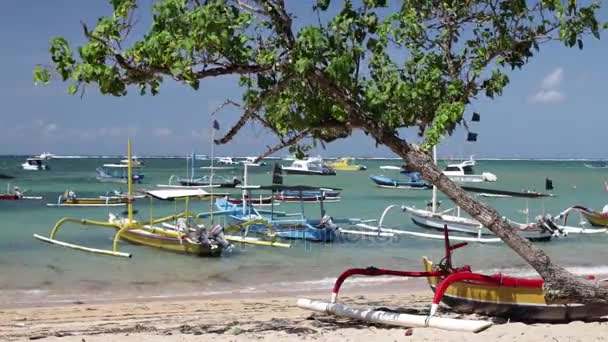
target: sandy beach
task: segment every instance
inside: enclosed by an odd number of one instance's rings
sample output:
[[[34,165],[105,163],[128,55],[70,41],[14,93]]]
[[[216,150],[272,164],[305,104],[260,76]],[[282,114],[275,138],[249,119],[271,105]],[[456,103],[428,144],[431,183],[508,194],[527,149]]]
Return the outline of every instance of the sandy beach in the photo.
[[[296,298],[302,296],[327,301],[327,295],[306,293],[280,297],[262,296],[255,298],[239,298],[172,300],[92,304],[77,302],[69,305],[10,308],[0,308],[0,340],[13,341],[29,340],[77,342],[88,341],[199,341],[209,340],[220,341],[291,341],[295,340],[316,341],[538,341],[604,341],[608,330],[608,323],[603,322],[559,324],[555,325],[515,323],[497,319],[492,327],[478,334],[445,331],[426,328],[407,328],[372,325],[348,319],[314,313],[295,307]],[[393,291],[372,295],[351,291],[343,297],[341,301],[355,306],[382,308],[408,312],[425,310],[431,300],[431,291],[416,290],[408,293],[397,294]],[[471,319],[490,319],[473,315],[464,316],[448,312],[445,308],[441,312],[441,316],[464,317]]]

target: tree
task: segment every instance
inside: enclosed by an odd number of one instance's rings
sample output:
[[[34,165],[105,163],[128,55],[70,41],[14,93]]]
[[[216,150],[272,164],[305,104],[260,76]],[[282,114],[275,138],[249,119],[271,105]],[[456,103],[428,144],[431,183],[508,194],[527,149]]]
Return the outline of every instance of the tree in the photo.
[[[54,69],[63,81],[69,82],[68,91],[73,95],[88,84],[96,84],[104,95],[124,96],[135,85],[142,94],[156,94],[165,77],[198,89],[202,79],[238,74],[244,94],[240,105],[230,99],[224,104],[242,107],[242,116],[217,144],[228,143],[248,121],[259,122],[279,137],[281,143],[267,151],[266,155],[286,146],[297,144],[306,136],[324,143],[350,136],[353,130],[361,130],[393,151],[464,210],[492,231],[524,259],[544,278],[548,302],[608,303],[608,290],[576,277],[551,261],[543,251],[518,235],[500,216],[496,210],[470,196],[436,167],[429,153],[430,149],[459,125],[467,125],[464,115],[469,104],[480,96],[499,96],[509,81],[507,70],[522,68],[545,42],[557,40],[569,47],[583,48],[583,38],[590,34],[598,38],[602,26],[594,16],[600,8],[600,0],[581,5],[574,0],[404,0],[390,8],[387,0],[334,1],[316,0],[312,5],[316,18],[295,28],[295,16],[289,12],[283,0],[159,0],[153,6],[153,23],[144,36],[126,39],[134,25],[134,13],[138,11],[136,0],[111,0],[113,14],[100,18],[93,30],[83,23],[82,27],[88,42],[80,47],[76,58],[65,38],[53,38],[49,49]],[[425,142],[419,146],[405,139],[400,132],[407,127],[416,127]],[[50,68],[36,67],[34,77],[36,82],[47,83],[51,76]]]

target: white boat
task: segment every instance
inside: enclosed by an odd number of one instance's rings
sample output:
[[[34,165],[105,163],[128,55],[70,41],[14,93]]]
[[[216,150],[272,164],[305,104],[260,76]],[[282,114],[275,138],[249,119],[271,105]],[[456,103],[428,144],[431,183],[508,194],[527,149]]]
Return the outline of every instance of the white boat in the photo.
[[[217,160],[217,164],[222,165],[237,165],[240,164],[231,157],[218,157]]]
[[[265,166],[266,164],[265,162],[261,161],[256,162],[257,157],[246,157],[242,162],[243,165],[254,166]]]
[[[131,161],[132,165],[133,166],[137,167],[138,166],[142,166],[144,165],[143,161],[139,160],[137,156],[133,156]],[[124,159],[120,161],[121,163],[126,165],[128,163],[128,159]]]
[[[55,154],[49,152],[45,152],[41,154],[37,157],[43,160],[49,160],[54,158],[55,156]]]
[[[40,170],[49,170],[49,169],[48,165],[44,164],[44,160],[40,158],[27,158],[25,162],[21,165],[24,171],[25,170],[37,171]]]
[[[453,181],[461,183],[464,182],[493,182],[497,181],[497,176],[493,174],[488,172],[484,172],[476,175],[473,168],[476,164],[472,157],[468,160],[464,161],[460,163],[452,164],[448,164],[443,173],[447,176]]]
[[[128,165],[122,164],[103,164],[103,166],[96,168],[97,180],[103,182],[108,182],[127,183],[128,177]],[[133,183],[141,183],[145,175],[137,173],[133,171],[131,176]],[[139,166],[133,165],[131,167],[135,168]]]
[[[336,175],[335,170],[325,165],[320,157],[313,157],[302,160],[294,160],[290,166],[281,166],[282,171],[286,172],[288,174],[313,175]]]

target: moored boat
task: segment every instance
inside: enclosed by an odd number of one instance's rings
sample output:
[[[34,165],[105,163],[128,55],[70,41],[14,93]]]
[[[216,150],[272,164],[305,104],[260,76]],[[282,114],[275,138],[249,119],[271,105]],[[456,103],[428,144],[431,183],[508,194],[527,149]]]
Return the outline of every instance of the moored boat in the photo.
[[[326,165],[321,158],[317,157],[312,157],[302,160],[294,160],[290,166],[281,166],[282,171],[288,174],[305,175],[312,175],[331,176],[336,175],[336,171]]]
[[[128,166],[124,164],[104,164],[96,169],[96,179],[102,182],[106,182],[127,183],[128,178],[127,173]],[[144,180],[144,175],[139,173],[132,173],[131,177],[132,183],[140,183]],[[132,165],[133,169],[138,166]]]
[[[11,188],[10,185],[7,185],[7,191],[4,193],[0,193],[0,200],[14,201],[21,200],[38,200],[43,198],[40,196],[26,196],[25,194],[26,190],[22,190],[17,186],[15,186]]]
[[[33,171],[48,170],[50,169],[48,165],[45,164],[43,159],[39,158],[27,158],[25,162],[21,165],[23,170]]]
[[[453,181],[461,183],[468,182],[493,182],[497,181],[497,176],[493,174],[488,172],[484,172],[480,174],[475,174],[474,168],[473,168],[476,164],[475,160],[471,157],[470,159],[457,163],[448,164],[442,173],[447,176]]]
[[[360,171],[365,170],[368,168],[364,165],[359,165],[353,164],[354,160],[355,159],[346,157],[344,158],[340,158],[332,162],[328,162],[326,166],[333,168],[334,170],[347,171]]]
[[[487,275],[474,272],[468,264],[457,268],[452,265],[452,250],[468,245],[465,243],[451,244],[447,226],[444,230],[445,256],[439,264],[434,264],[424,256],[422,271],[408,271],[392,270],[373,267],[348,269],[339,276],[334,285],[330,302],[322,302],[303,299],[298,300],[298,306],[307,309],[371,322],[410,327],[426,327],[473,332],[479,332],[491,326],[491,322],[444,318],[437,315],[439,303],[443,302],[453,311],[465,313],[478,313],[490,316],[499,316],[512,320],[528,322],[568,322],[578,320],[597,320],[608,314],[608,305],[604,304],[562,303],[556,304],[547,303],[543,280],[513,277],[500,274]],[[393,313],[381,310],[360,309],[337,303],[339,292],[345,280],[355,275],[360,276],[389,276],[426,278],[434,294],[429,313],[420,315]],[[596,282],[598,286],[606,286],[606,281],[598,281],[592,276],[586,279]]]
[[[378,186],[383,188],[398,189],[403,189],[407,190],[411,189],[418,190],[430,189],[431,185],[426,181],[422,180],[419,172],[411,171],[395,166],[381,166],[380,168],[383,170],[396,171],[408,178],[410,180],[406,180],[398,179],[393,177],[389,177],[382,175],[370,175],[369,178]]]
[[[56,203],[47,203],[47,206],[56,207],[94,207],[117,206],[122,206],[126,205],[129,201],[128,196],[118,196],[114,195],[106,196],[101,196],[94,198],[82,198],[78,197],[74,191],[70,190],[66,190],[63,194],[59,196]]]

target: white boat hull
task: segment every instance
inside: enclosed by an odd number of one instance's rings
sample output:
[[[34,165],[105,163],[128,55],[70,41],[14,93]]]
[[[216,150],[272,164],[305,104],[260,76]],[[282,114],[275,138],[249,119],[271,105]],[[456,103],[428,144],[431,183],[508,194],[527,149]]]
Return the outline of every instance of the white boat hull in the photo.
[[[32,165],[25,163],[24,163],[21,165],[23,170],[34,171],[47,170],[49,166],[45,165]]]

